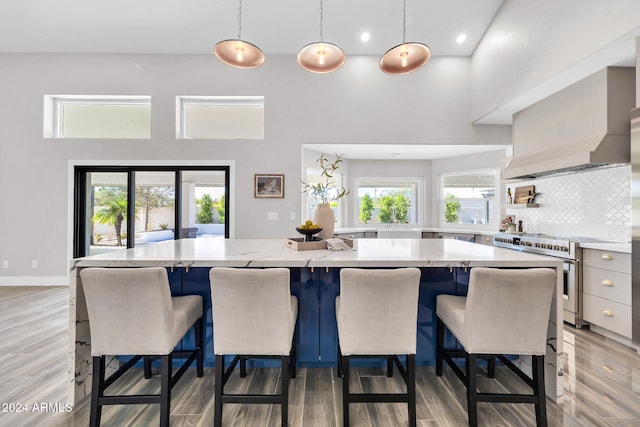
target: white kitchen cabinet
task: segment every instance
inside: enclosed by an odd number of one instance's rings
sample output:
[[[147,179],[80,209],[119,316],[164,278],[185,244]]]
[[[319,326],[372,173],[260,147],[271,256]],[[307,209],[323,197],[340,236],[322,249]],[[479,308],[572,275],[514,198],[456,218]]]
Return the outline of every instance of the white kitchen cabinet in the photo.
[[[631,254],[627,253],[590,249],[583,249],[583,301],[584,319],[597,327],[592,329],[598,332],[597,326],[627,338],[631,338]]]
[[[493,246],[493,235],[481,234],[476,234],[474,240],[475,243],[477,243],[489,246]]]
[[[365,233],[364,231],[362,232],[348,232],[334,233],[334,237],[341,238],[353,239],[356,238],[365,238]]]

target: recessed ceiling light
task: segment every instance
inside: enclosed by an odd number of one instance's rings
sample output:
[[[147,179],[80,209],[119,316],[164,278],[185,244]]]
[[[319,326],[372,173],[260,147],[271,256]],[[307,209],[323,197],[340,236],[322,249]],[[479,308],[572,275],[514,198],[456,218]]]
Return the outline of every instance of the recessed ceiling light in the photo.
[[[363,32],[360,37],[361,39],[361,41],[365,42],[369,41],[370,37],[370,34],[367,32]]]
[[[457,36],[456,41],[459,44],[463,43],[466,39],[467,38],[466,34],[461,34]]]

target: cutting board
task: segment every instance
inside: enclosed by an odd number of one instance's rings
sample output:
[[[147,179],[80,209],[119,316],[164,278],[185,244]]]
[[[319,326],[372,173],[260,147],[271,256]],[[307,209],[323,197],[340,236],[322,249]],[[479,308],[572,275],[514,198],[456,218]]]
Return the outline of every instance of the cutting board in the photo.
[[[514,203],[517,204],[533,203],[536,194],[534,185],[530,185],[528,186],[516,187],[514,197]]]

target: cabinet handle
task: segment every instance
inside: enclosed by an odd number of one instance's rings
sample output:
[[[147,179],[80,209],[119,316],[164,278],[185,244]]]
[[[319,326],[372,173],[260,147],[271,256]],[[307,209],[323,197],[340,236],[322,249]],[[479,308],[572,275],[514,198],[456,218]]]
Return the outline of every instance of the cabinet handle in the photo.
[[[602,281],[602,285],[610,287],[614,286],[614,284],[611,280],[607,279],[606,279]]]
[[[603,370],[607,372],[608,373],[612,373],[616,370],[612,368],[605,364],[602,365]]]
[[[613,260],[613,255],[609,254],[608,255],[607,253],[602,255],[602,259],[607,260]]]
[[[613,312],[611,310],[607,309],[603,310],[602,309],[602,313],[604,316],[613,317]]]

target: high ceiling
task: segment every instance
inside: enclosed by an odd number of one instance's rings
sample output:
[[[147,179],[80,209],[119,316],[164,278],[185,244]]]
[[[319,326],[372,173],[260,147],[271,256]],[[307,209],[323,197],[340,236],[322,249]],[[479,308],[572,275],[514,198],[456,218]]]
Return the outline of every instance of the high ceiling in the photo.
[[[0,52],[111,53],[208,54],[219,40],[237,38],[239,0],[55,0],[0,1]],[[406,0],[406,41],[418,41],[429,45],[434,56],[471,55],[500,6],[503,0]],[[384,52],[402,41],[403,0],[324,0],[323,26],[324,40],[339,45],[347,55],[366,55],[381,56]],[[320,40],[320,0],[242,0],[242,38],[259,46],[267,55],[272,54],[296,54],[305,44]],[[371,35],[369,42],[360,41],[360,35],[366,31]],[[458,45],[456,36],[466,34],[466,41]]]

